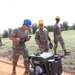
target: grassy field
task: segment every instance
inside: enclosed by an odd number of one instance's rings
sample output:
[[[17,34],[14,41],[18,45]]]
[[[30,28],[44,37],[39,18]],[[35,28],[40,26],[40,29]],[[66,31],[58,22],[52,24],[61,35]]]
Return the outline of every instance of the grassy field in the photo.
[[[74,72],[75,74],[74,70],[75,72],[75,37],[74,33],[75,35],[75,30],[71,30],[67,31],[63,31],[62,33],[62,37],[63,36],[66,48],[67,51],[70,51],[70,54],[66,56],[63,57],[62,60],[63,69],[66,71]],[[29,50],[29,54],[35,53],[38,49],[38,47],[35,41],[34,36],[36,35],[30,35],[32,36],[30,41],[26,42],[27,49]],[[11,50],[11,47],[12,43],[10,39],[8,38],[2,38],[3,46],[0,47],[0,52],[5,52]],[[58,53],[60,53],[60,55],[64,55],[64,53],[59,43],[57,50]],[[53,43],[53,32],[50,32],[49,34],[52,40]],[[53,53],[53,49],[51,49],[48,51]]]
[[[63,36],[66,48],[68,51],[74,51],[75,47],[75,34],[74,36],[75,31],[74,30],[70,30],[68,31],[64,31],[62,32],[62,36]],[[35,37],[34,39],[35,35],[32,34],[31,36],[32,36],[30,41],[26,42],[27,49],[28,49],[30,54],[33,53],[38,50],[38,47],[35,41]],[[3,46],[0,47],[0,52],[4,52],[10,50],[12,45],[12,43],[10,39],[8,38],[2,38]],[[54,39],[53,34],[53,32],[50,32],[49,34],[51,38],[51,39],[53,43],[53,37]],[[62,47],[61,49],[60,43],[57,49],[58,52],[62,52]],[[48,50],[51,52],[53,52],[53,49],[50,49],[52,50]]]

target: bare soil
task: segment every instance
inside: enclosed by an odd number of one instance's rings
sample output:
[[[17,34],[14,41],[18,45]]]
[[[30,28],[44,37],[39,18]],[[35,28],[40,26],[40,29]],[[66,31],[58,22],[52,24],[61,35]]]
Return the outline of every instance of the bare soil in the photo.
[[[11,72],[12,72],[12,61],[11,61],[11,55],[12,55],[12,52],[10,51],[9,52],[5,52],[5,53],[0,53],[0,75],[11,75]],[[24,67],[22,61],[20,61],[18,62],[17,68],[16,67],[17,75],[23,75],[23,72],[24,72]],[[72,72],[74,70],[71,68],[68,69],[68,68],[64,68],[64,70],[63,70],[64,72],[62,73],[62,75],[75,75],[75,72]],[[74,71],[75,71],[75,70]]]

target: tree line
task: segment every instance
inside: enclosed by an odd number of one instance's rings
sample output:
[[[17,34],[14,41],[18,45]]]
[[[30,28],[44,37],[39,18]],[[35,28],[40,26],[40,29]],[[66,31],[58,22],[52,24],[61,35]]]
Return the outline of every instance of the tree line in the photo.
[[[75,30],[75,24],[74,22],[72,26],[68,25],[68,23],[69,22],[65,21],[64,22],[60,24],[61,28],[61,29],[70,30]],[[33,23],[30,29],[29,30],[30,35],[31,34],[35,34],[35,32],[38,28],[38,27],[37,23]],[[9,30],[4,30],[2,36],[4,38],[8,38],[13,29],[11,28],[7,29]],[[47,28],[48,32],[52,32],[53,30],[53,25],[44,25],[45,28]]]

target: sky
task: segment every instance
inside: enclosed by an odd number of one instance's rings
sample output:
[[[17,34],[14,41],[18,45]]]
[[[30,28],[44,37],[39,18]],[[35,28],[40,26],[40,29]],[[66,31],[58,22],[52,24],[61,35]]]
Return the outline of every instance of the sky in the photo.
[[[3,33],[3,31],[9,28],[14,28],[22,26],[24,18],[25,19],[29,19],[33,22],[31,23],[35,23],[36,22],[37,23],[39,19],[43,19],[44,21],[44,25],[54,25],[55,23],[55,16],[60,16],[60,23],[64,22],[62,21],[67,21],[69,25],[73,25],[71,24],[75,23],[75,8],[74,10],[75,4],[75,0],[0,0],[0,33]]]

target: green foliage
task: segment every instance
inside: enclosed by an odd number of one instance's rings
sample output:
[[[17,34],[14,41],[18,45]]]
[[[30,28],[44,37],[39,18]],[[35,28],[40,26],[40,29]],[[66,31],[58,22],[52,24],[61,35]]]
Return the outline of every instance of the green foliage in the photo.
[[[69,26],[67,21],[64,21],[61,25],[63,29],[64,29],[68,30]]]
[[[37,29],[38,28],[37,23],[34,23],[34,25],[33,23],[31,27],[33,31],[33,34],[35,34],[35,32]]]
[[[45,26],[45,28],[49,31],[47,32],[52,32],[53,30],[53,26],[52,25],[50,26]]]
[[[73,23],[73,26],[72,24],[71,29],[75,30],[75,23]]]
[[[8,38],[13,29],[11,28],[7,29],[9,30],[4,30],[3,33],[3,38]]]
[[[6,30],[4,30],[3,34],[3,38],[7,38],[9,35],[8,31]]]
[[[11,27],[10,29],[9,27],[8,32],[10,36],[10,32],[11,33],[13,29]]]

